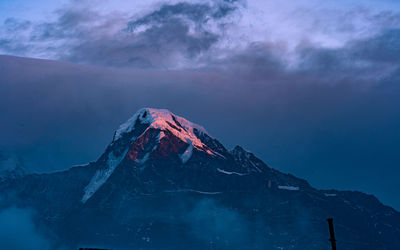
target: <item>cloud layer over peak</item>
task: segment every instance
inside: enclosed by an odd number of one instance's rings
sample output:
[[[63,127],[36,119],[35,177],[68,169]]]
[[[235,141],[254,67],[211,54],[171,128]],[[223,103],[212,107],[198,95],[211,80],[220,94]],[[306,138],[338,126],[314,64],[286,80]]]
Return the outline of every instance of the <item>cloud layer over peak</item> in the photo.
[[[216,61],[234,62],[239,57],[251,58],[255,47],[262,48],[257,58],[262,60],[280,62],[286,67],[303,68],[318,60],[324,60],[323,66],[338,57],[351,62],[352,57],[363,55],[348,48],[360,42],[369,42],[373,46],[368,48],[367,54],[374,54],[388,43],[383,36],[387,35],[392,36],[400,27],[400,7],[387,1],[377,4],[372,1],[340,3],[334,5],[330,2],[312,1],[301,1],[294,3],[287,1],[280,2],[211,0],[209,1],[177,1],[163,2],[151,1],[136,9],[134,3],[124,9],[118,8],[107,1],[97,1],[93,4],[74,1],[55,11],[54,17],[44,21],[24,20],[12,17],[5,19],[0,29],[0,52],[14,55],[54,59],[86,64],[116,67],[174,69],[202,68]],[[357,61],[357,65],[380,63],[378,58],[370,57],[368,61]],[[106,5],[111,11],[105,11]]]

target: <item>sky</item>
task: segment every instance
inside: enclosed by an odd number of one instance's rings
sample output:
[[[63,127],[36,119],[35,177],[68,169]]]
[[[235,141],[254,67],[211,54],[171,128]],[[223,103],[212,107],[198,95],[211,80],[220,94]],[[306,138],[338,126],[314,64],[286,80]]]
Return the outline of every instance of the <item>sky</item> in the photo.
[[[376,195],[383,203],[400,210],[398,177],[400,173],[398,154],[400,147],[400,6],[398,1],[380,0],[293,1],[225,0],[193,1],[109,1],[105,0],[85,1],[69,0],[61,1],[8,1],[0,0],[0,62],[0,148],[6,155],[22,158],[27,169],[32,172],[49,172],[96,160],[110,141],[116,128],[142,107],[166,108],[177,114],[202,125],[215,137],[229,148],[238,144],[253,152],[272,167],[308,180],[314,187],[346,190],[357,190]]]

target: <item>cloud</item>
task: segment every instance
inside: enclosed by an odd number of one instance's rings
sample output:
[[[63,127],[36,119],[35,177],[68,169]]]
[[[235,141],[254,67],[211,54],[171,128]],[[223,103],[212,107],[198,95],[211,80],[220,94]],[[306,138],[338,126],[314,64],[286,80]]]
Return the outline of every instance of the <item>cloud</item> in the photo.
[[[335,64],[335,60],[348,61],[350,66],[355,52],[359,51],[355,45],[358,41],[373,40],[389,30],[395,30],[400,28],[399,14],[400,10],[384,3],[375,7],[370,2],[332,5],[328,3],[299,1],[295,5],[286,0],[279,4],[262,1],[222,1],[190,2],[174,1],[166,3],[149,3],[144,10],[129,11],[120,9],[112,11],[100,11],[103,1],[98,1],[93,4],[75,1],[56,11],[55,18],[40,22],[35,22],[11,18],[6,20],[0,30],[3,37],[0,42],[0,51],[12,54],[62,60],[71,62],[114,67],[172,69],[202,68],[222,61],[228,64],[237,63],[237,58],[245,58],[247,63],[249,57],[256,55],[258,60],[274,61],[290,67],[305,67],[314,61],[323,60],[322,66],[327,66]],[[365,65],[364,61],[357,61],[358,65]],[[384,46],[388,43],[384,42],[375,46]],[[312,62],[302,62],[308,58]],[[375,63],[372,59],[368,63]],[[261,49],[258,55],[257,48]]]
[[[137,35],[124,34],[122,39],[115,41],[112,39],[107,39],[97,40],[79,45],[73,48],[73,54],[67,58],[72,61],[83,62],[89,60],[93,60],[96,64],[121,67],[154,68],[168,68],[173,66],[172,60],[180,61],[182,57],[187,58],[194,57],[198,54],[207,49],[217,40],[217,36],[207,31],[199,31],[194,35],[189,34],[189,26],[178,20],[174,19],[164,22],[162,25],[150,28]]]
[[[133,31],[141,26],[146,25],[162,24],[164,22],[172,18],[179,18],[185,20],[189,20],[195,23],[195,25],[204,25],[210,19],[218,19],[222,18],[226,16],[231,12],[235,10],[236,8],[230,4],[224,3],[223,1],[221,5],[213,6],[208,5],[210,4],[197,4],[199,3],[192,4],[185,2],[181,2],[173,5],[169,4],[162,5],[160,9],[150,13],[136,20],[132,21],[128,23],[128,30]]]
[[[33,221],[32,215],[32,211],[25,209],[21,209],[13,207],[0,211],[0,248],[3,249],[13,250],[46,249],[53,249],[48,239],[38,232],[38,230]]]
[[[10,32],[22,31],[27,30],[31,27],[32,23],[29,21],[25,20],[21,20],[14,18],[8,18],[4,21],[4,25],[7,31]]]
[[[84,41],[77,46],[72,48],[72,54],[65,59],[77,62],[84,62],[104,65],[121,67],[156,68],[170,68],[183,67],[188,60],[195,60],[198,55],[209,50],[219,39],[219,35],[213,30],[209,29],[210,23],[214,24],[231,13],[235,8],[232,3],[222,2],[221,3],[212,5],[208,4],[194,4],[188,3],[166,4],[155,10],[136,19],[127,21],[122,30],[118,31],[117,36],[113,33],[111,37],[105,36],[101,33],[95,34],[94,39]]]
[[[300,52],[302,62],[301,69],[309,72],[316,73],[320,72],[325,74],[329,74],[329,77],[337,76],[342,77],[361,75],[366,79],[370,80],[387,76],[398,70],[399,60],[395,55],[400,52],[399,41],[400,29],[389,29],[371,38],[353,41],[343,48],[337,49],[325,49],[305,48]]]
[[[224,244],[229,243],[229,245],[234,244],[241,246],[251,245],[250,238],[251,233],[245,218],[244,218],[236,212],[228,208],[221,205],[218,205],[216,201],[212,199],[203,199],[198,202],[191,211],[184,215],[184,219],[190,226],[193,235],[201,240],[211,247],[215,246],[220,249],[227,248]]]
[[[163,4],[159,8],[141,16],[133,18],[127,14],[115,13],[103,14],[83,5],[70,6],[56,11],[57,20],[37,23],[22,30],[13,28],[17,22],[22,24],[27,21],[13,19],[13,24],[9,21],[4,22],[3,27],[5,38],[0,45],[2,51],[15,54],[30,54],[35,56],[60,59],[74,62],[119,67],[158,68],[172,68],[183,65],[185,61],[194,59],[201,53],[210,49],[210,47],[218,41],[220,27],[223,23],[223,19],[235,10],[235,1],[219,1],[205,4],[191,3]],[[11,28],[17,35],[10,35]]]

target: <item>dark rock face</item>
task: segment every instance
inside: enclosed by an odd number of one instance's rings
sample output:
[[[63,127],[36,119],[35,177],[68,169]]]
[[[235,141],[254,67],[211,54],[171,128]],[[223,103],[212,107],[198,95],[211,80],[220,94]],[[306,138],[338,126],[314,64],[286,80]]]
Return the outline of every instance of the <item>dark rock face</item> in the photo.
[[[98,160],[85,166],[75,167],[63,172],[39,175],[35,174],[6,180],[0,183],[1,207],[13,205],[34,208],[37,212],[37,220],[48,228],[61,244],[73,247],[85,245],[94,245],[117,249],[329,249],[329,236],[326,218],[333,217],[335,226],[338,249],[400,249],[400,214],[391,208],[381,204],[375,197],[361,193],[314,189],[305,181],[272,169],[251,153],[238,146],[229,151],[218,141],[196,127],[190,127],[186,120],[164,111],[145,109],[138,112],[129,129],[119,130],[113,141]]]

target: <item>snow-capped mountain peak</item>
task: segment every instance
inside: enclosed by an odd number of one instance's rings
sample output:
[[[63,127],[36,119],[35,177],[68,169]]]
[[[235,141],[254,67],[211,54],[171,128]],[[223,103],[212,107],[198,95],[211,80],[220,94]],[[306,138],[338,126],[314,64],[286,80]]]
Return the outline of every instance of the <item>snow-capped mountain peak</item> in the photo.
[[[184,165],[192,156],[194,150],[200,151],[214,157],[223,157],[217,152],[213,150],[198,137],[205,137],[210,138],[203,127],[174,114],[168,110],[162,109],[143,108],[138,111],[127,121],[118,127],[114,135],[113,141],[106,150],[103,158],[103,162],[84,190],[84,194],[81,201],[85,203],[108,179],[121,162],[126,158],[130,161],[136,164],[142,165],[149,159],[162,158],[166,158],[174,154],[178,156]]]

